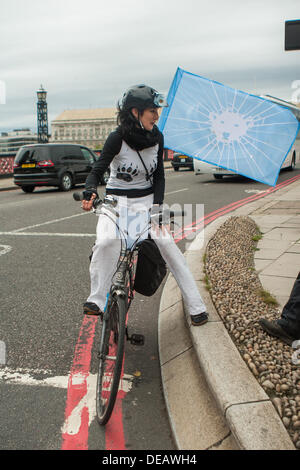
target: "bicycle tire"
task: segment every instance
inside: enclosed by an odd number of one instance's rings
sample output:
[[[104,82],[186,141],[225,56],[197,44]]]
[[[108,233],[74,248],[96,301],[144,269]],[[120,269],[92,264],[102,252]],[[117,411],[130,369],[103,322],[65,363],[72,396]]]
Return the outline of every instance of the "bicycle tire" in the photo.
[[[99,367],[97,379],[96,404],[97,417],[99,424],[104,425],[109,421],[114,407],[117,396],[122,368],[124,355],[125,335],[126,307],[126,300],[116,296],[109,309],[109,314],[108,321],[103,324],[104,331],[102,335],[102,341],[100,347],[100,352]]]

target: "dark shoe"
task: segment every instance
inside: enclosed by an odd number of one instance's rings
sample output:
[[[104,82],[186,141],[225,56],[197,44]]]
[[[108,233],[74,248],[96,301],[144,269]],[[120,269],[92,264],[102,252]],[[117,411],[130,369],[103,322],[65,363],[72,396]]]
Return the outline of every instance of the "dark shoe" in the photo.
[[[294,338],[287,334],[284,330],[277,322],[278,321],[269,321],[263,318],[262,317],[259,321],[260,326],[269,334],[276,337],[284,342],[290,346],[291,346],[293,341],[294,341]]]
[[[98,306],[95,303],[87,302],[83,304],[83,312],[84,314],[93,315],[101,315],[102,313]]]
[[[197,326],[199,326],[205,324],[208,320],[208,315],[206,312],[202,312],[202,313],[195,315],[191,315],[191,321],[192,325]]]

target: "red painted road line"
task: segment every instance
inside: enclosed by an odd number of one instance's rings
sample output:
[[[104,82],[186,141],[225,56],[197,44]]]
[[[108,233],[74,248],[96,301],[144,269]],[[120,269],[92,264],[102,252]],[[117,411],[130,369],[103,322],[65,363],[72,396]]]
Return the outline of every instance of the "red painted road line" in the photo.
[[[213,215],[219,213],[224,213],[224,209],[231,208],[233,211],[240,202],[244,202],[244,204],[251,202],[259,198],[264,197],[272,192],[273,192],[299,179],[300,175],[296,176],[291,178],[290,179],[283,182],[274,187],[270,188],[262,193],[247,197],[241,200],[233,202],[228,205],[218,209],[208,214],[204,217],[184,227],[185,228],[193,227],[199,224],[199,223],[207,218],[209,218]],[[183,230],[176,232],[175,236],[180,235],[183,231]]]
[[[122,405],[122,401],[126,394],[123,390],[119,389],[113,411],[109,421],[105,427],[105,450],[126,450],[125,443],[123,424]],[[121,375],[120,384],[122,383],[122,378],[124,375],[125,351],[124,352]],[[128,321],[128,312],[126,318],[126,326]],[[117,355],[114,353],[111,355]]]
[[[73,411],[86,394],[87,390],[87,378],[89,374],[91,357],[91,353],[98,317],[85,316],[81,326],[78,339],[75,350],[74,357],[69,379],[65,416],[66,422],[70,417]],[[114,410],[110,420],[105,428],[106,450],[126,450],[125,443],[122,414],[122,400],[125,395],[124,391],[119,390]],[[260,194],[253,195],[230,204],[214,211],[184,228],[192,227],[196,231],[214,220],[220,216],[248,203],[261,198],[300,179],[300,174]],[[65,432],[62,436],[62,450],[88,450],[89,414],[88,407],[83,407],[80,418],[81,422],[77,435],[72,435]],[[176,243],[188,236],[188,234],[181,233],[181,237],[175,239]],[[78,382],[78,377],[81,378]]]
[[[81,326],[78,339],[75,350],[73,362],[69,378],[67,394],[67,399],[65,413],[65,422],[67,422],[75,408],[87,393],[87,379],[90,369],[91,353],[98,317],[85,315]],[[81,422],[79,430],[77,434],[73,435],[66,432],[62,434],[62,450],[88,450],[89,412],[88,407],[83,407],[81,414]]]
[[[126,394],[126,393],[119,389],[113,412],[109,421],[105,428],[105,444],[106,442],[105,450],[126,450],[125,443],[123,424],[122,405],[122,401]]]
[[[185,227],[174,235],[174,239],[176,243],[188,237],[192,233],[200,230],[209,223],[217,218],[242,206],[266,196],[300,179],[300,174],[279,184],[274,187],[270,188],[262,193],[251,196],[235,202],[214,211],[201,218],[189,225]],[[192,228],[192,230],[187,233],[183,232],[187,228]]]

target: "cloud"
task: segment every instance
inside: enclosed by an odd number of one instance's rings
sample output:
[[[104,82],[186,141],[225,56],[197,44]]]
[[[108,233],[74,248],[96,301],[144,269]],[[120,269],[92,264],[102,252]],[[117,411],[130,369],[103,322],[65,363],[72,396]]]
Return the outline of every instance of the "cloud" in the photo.
[[[179,3],[172,0],[109,0],[62,0],[28,1],[10,0],[1,6],[1,28],[0,32],[1,58],[0,80],[5,81],[7,93],[6,104],[0,106],[0,131],[24,126],[36,129],[36,91],[42,82],[48,93],[49,122],[66,108],[113,107],[125,89],[132,84],[145,82],[166,93],[178,66],[192,72],[250,92],[264,89],[271,94],[287,99],[291,96],[291,83],[299,78],[297,53],[283,51],[284,35],[284,20],[298,18],[298,4],[293,0],[273,0],[242,2],[235,0],[187,0]]]

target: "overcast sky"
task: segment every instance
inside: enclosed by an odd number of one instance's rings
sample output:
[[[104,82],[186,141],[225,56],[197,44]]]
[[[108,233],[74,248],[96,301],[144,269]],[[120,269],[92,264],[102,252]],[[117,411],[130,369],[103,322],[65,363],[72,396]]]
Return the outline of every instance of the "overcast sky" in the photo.
[[[42,83],[47,92],[49,125],[65,109],[113,107],[128,87],[138,83],[146,83],[163,92],[167,93],[178,66],[188,71],[217,81],[240,90],[256,94],[266,93],[288,100],[296,97],[300,102],[300,51],[284,51],[284,21],[300,18],[300,0],[295,0],[147,0],[0,0],[0,83],[6,83],[6,104],[0,104],[0,132],[28,126],[36,133],[36,91]]]

